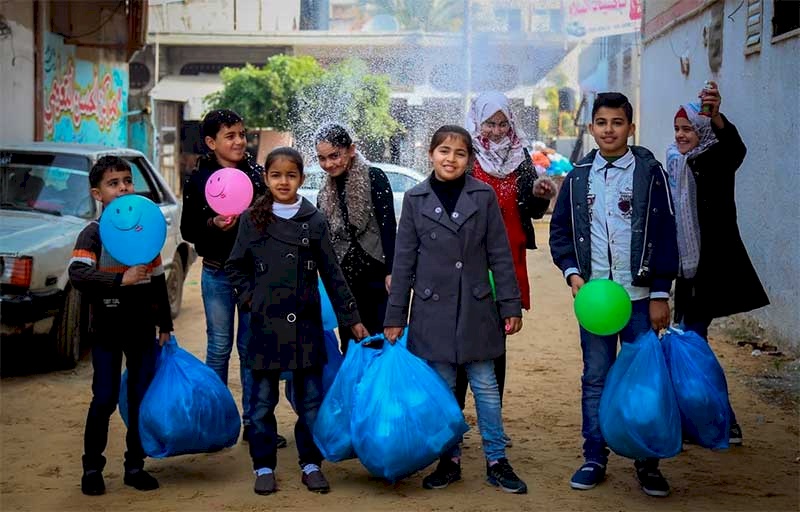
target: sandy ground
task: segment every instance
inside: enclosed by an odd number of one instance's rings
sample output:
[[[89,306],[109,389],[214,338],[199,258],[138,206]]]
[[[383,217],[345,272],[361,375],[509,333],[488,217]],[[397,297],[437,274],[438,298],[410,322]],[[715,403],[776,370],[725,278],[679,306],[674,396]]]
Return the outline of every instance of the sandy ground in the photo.
[[[81,495],[80,485],[83,426],[90,396],[91,366],[87,358],[74,371],[33,374],[2,378],[0,393],[0,432],[3,436],[0,463],[0,507],[3,511],[18,510],[320,510],[722,510],[797,510],[800,505],[800,473],[797,412],[767,403],[747,384],[770,363],[750,356],[750,351],[712,337],[712,343],[728,373],[733,403],[745,433],[745,446],[718,453],[692,447],[662,465],[674,491],[668,499],[649,498],[639,490],[630,462],[612,455],[607,482],[590,492],[572,491],[567,480],[580,463],[580,383],[581,357],[569,292],[551,261],[546,245],[546,224],[536,225],[542,248],[528,255],[534,294],[534,309],[525,315],[523,332],[509,339],[509,370],[505,411],[506,427],[515,444],[509,451],[509,459],[530,488],[526,496],[508,495],[486,484],[478,432],[473,429],[466,439],[463,481],[439,492],[421,489],[422,472],[393,485],[371,478],[357,461],[324,465],[333,490],[329,495],[310,494],[301,484],[292,432],[292,412],[285,402],[279,406],[279,430],[289,438],[289,448],[279,451],[279,493],[265,498],[252,493],[253,480],[246,444],[217,453],[149,461],[147,466],[161,482],[161,490],[145,494],[122,484],[122,456],[124,449],[124,427],[118,415],[112,417],[106,473],[107,495],[92,498]],[[198,264],[187,277],[183,310],[175,326],[182,346],[203,359],[205,350],[204,318],[200,295]],[[475,426],[475,413],[470,403],[467,413],[468,422]],[[230,382],[235,397],[241,395],[238,382]],[[230,375],[237,375],[235,361]]]

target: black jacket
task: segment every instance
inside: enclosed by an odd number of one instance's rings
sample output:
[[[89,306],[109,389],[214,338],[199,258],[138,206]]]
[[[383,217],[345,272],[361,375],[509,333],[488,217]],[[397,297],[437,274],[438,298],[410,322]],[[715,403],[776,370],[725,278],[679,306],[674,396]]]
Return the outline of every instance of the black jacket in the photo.
[[[225,267],[237,295],[240,308],[251,311],[250,322],[251,335],[247,347],[246,365],[253,369],[288,370],[323,366],[327,360],[323,332],[317,274],[321,277],[341,325],[350,326],[360,322],[356,304],[337,262],[329,239],[327,222],[322,214],[304,198],[299,212],[290,219],[277,218],[263,230],[255,224],[249,211],[242,214],[235,244]]]
[[[213,224],[212,219],[217,215],[210,207],[205,197],[205,186],[209,176],[222,167],[217,161],[213,152],[199,158],[195,171],[186,178],[183,189],[183,201],[181,221],[181,234],[186,241],[193,243],[198,254],[207,262],[216,267],[223,266],[228,257],[236,238],[237,229],[222,231]],[[257,164],[250,154],[246,154],[245,158],[241,161],[237,167],[248,175],[253,183],[254,191],[253,201],[265,193],[266,189],[262,177],[263,167]]]
[[[674,212],[666,172],[648,149],[637,146],[631,146],[635,159],[632,206],[631,265],[632,282],[633,286],[648,287],[653,292],[670,292],[673,281],[677,274],[679,265]],[[563,272],[570,268],[577,268],[584,281],[590,280],[592,259],[590,234],[591,230],[590,209],[587,202],[589,174],[597,150],[593,150],[567,175],[560,190],[550,224],[550,247],[554,262]]]
[[[735,174],[741,165],[746,154],[746,148],[735,126],[723,116],[724,125],[721,129],[711,124],[718,142],[688,162],[696,180],[698,212],[701,239],[699,267],[693,280],[678,279],[676,284],[675,317],[678,322],[685,319],[692,321],[715,318],[752,310],[769,304],[769,300],[748,255],[738,229],[735,199]]]
[[[520,165],[517,170],[519,174],[517,184],[517,200],[522,226],[526,236],[526,247],[529,249],[536,249],[534,225],[533,227],[532,219],[541,219],[544,215],[548,208],[550,203],[549,199],[540,198],[533,195],[533,185],[537,177],[536,171],[529,153],[525,149],[525,159]]]

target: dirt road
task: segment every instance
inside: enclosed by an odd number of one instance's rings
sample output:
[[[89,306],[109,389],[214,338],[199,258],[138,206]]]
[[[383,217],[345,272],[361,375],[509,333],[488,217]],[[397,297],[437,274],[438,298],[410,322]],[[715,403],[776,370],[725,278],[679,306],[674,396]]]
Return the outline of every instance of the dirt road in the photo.
[[[534,309],[525,315],[523,332],[509,339],[509,367],[505,413],[506,429],[516,444],[509,451],[509,459],[531,489],[526,496],[508,495],[485,484],[479,437],[474,428],[465,443],[464,481],[439,492],[421,489],[422,473],[393,485],[371,478],[356,461],[324,466],[334,491],[319,497],[301,487],[293,438],[291,409],[283,402],[278,409],[279,430],[289,438],[289,449],[279,450],[279,493],[265,498],[254,494],[246,444],[211,455],[186,456],[148,462],[148,467],[161,482],[160,491],[141,493],[122,485],[123,424],[118,415],[112,417],[106,474],[107,494],[93,499],[80,494],[82,433],[90,395],[91,367],[88,358],[74,371],[8,377],[0,381],[0,432],[2,436],[0,459],[0,509],[41,511],[202,510],[593,510],[798,510],[800,503],[798,415],[765,402],[745,384],[769,362],[751,357],[748,349],[737,348],[712,336],[712,343],[727,371],[733,404],[745,434],[745,446],[718,453],[692,447],[662,465],[674,493],[667,499],[648,498],[638,488],[630,462],[612,455],[607,482],[594,490],[583,492],[569,490],[568,480],[580,462],[580,383],[581,357],[569,293],[558,271],[552,265],[546,245],[546,225],[537,223],[537,238],[543,241],[541,250],[528,254],[534,293]],[[182,312],[175,326],[181,345],[204,359],[205,329],[199,282],[199,265],[195,265],[187,279]],[[475,426],[474,408],[468,408],[467,421]],[[239,384],[230,382],[235,397],[240,395]]]

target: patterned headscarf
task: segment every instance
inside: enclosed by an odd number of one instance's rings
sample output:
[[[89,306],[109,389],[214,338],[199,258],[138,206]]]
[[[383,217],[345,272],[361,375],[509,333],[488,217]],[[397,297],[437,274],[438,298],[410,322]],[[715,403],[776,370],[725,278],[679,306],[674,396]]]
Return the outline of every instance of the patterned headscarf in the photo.
[[[467,130],[472,134],[473,144],[479,164],[486,173],[497,178],[503,178],[513,173],[525,159],[524,149],[527,144],[526,136],[522,130],[516,126],[515,118],[511,112],[509,102],[506,96],[496,90],[480,94],[472,101],[467,118]],[[486,137],[481,136],[481,125],[498,111],[502,112],[506,117],[510,126],[508,134],[500,143],[494,143]]]
[[[675,142],[669,145],[666,153],[667,169],[672,193],[676,206],[676,220],[679,252],[681,267],[681,276],[690,279],[696,275],[700,257],[700,231],[697,207],[697,195],[695,178],[687,162],[700,155],[717,142],[717,138],[713,131],[709,117],[700,115],[700,105],[696,103],[689,103],[682,106],[674,118],[683,117],[688,119],[698,137],[698,146],[681,155]]]

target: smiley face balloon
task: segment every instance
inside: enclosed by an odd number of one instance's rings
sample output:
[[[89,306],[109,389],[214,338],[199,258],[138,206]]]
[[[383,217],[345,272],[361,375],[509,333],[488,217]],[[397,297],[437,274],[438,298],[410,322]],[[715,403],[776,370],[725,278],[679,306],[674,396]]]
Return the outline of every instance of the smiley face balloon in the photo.
[[[205,197],[210,207],[217,213],[221,215],[239,215],[249,207],[253,197],[253,185],[251,180],[243,171],[233,168],[222,168],[213,173],[206,182],[205,191]]]
[[[164,244],[166,237],[166,221],[159,207],[149,199],[137,194],[128,194],[113,200],[104,210],[99,223],[100,235],[104,248],[117,260],[125,265],[131,266],[150,263],[158,256]]]

